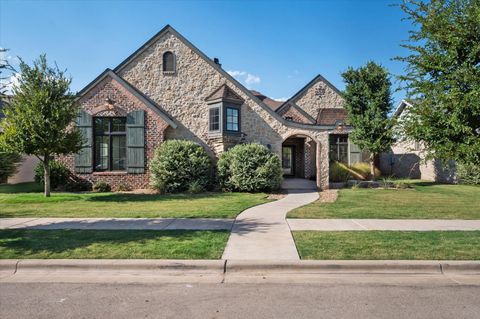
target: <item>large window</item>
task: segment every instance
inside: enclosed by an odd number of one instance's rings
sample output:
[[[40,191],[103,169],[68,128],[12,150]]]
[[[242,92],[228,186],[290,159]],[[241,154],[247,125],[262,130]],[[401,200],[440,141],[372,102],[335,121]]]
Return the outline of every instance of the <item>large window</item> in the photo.
[[[215,108],[210,108],[209,113],[209,131],[214,132],[220,131],[220,108],[218,107],[213,107]]]
[[[226,110],[226,130],[232,132],[239,132],[239,110],[236,108],[227,107]]]
[[[348,165],[348,136],[344,135],[330,135],[330,161],[337,161]]]
[[[96,117],[94,120],[94,163],[95,171],[111,171],[126,170],[126,117]]]

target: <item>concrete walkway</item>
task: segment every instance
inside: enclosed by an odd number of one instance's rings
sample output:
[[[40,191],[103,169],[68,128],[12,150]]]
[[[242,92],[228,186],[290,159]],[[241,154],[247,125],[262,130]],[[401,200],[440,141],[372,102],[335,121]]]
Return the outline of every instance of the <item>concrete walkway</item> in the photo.
[[[389,231],[454,231],[452,230],[467,231],[480,230],[480,220],[449,220],[427,219],[286,219],[292,231],[308,230],[315,231],[370,231],[374,230]]]
[[[234,219],[222,219],[200,218],[195,219],[181,218],[0,218],[0,229],[42,229],[46,230],[59,229],[107,230],[231,230]]]
[[[315,183],[311,181],[302,179],[286,179],[282,187],[288,191],[288,195],[284,199],[250,208],[238,215],[233,226],[232,231],[230,236],[222,258],[230,260],[298,260],[299,256],[289,227],[286,221],[285,216],[289,211],[314,201],[319,198]]]

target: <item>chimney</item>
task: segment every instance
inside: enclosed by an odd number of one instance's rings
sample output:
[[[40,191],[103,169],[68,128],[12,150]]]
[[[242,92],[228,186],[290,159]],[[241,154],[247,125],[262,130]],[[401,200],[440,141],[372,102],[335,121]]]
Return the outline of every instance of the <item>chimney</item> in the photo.
[[[220,68],[221,66],[221,64],[219,59],[215,57],[213,60],[213,62],[219,66]]]

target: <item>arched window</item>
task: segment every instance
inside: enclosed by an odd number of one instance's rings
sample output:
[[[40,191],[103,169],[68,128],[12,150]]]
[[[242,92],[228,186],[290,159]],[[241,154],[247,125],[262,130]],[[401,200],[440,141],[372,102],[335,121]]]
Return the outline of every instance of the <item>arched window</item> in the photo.
[[[174,73],[175,71],[175,56],[172,52],[168,51],[163,54],[163,72],[166,73]]]

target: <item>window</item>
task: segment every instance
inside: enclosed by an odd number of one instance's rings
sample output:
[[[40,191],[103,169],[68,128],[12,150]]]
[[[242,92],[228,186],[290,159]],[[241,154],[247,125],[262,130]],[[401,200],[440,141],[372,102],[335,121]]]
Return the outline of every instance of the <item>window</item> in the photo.
[[[331,135],[330,138],[330,161],[337,161],[348,165],[348,136],[342,135]]]
[[[209,131],[215,132],[220,130],[220,108],[218,107],[213,107],[215,108],[210,108],[209,113]]]
[[[126,118],[110,117],[96,117],[94,120],[94,163],[95,171],[109,171],[126,170]]]
[[[239,132],[239,110],[236,108],[227,107],[226,110],[226,130],[232,132]]]
[[[175,56],[172,52],[168,51],[163,54],[163,72],[166,73],[174,73],[175,71],[176,65]]]

